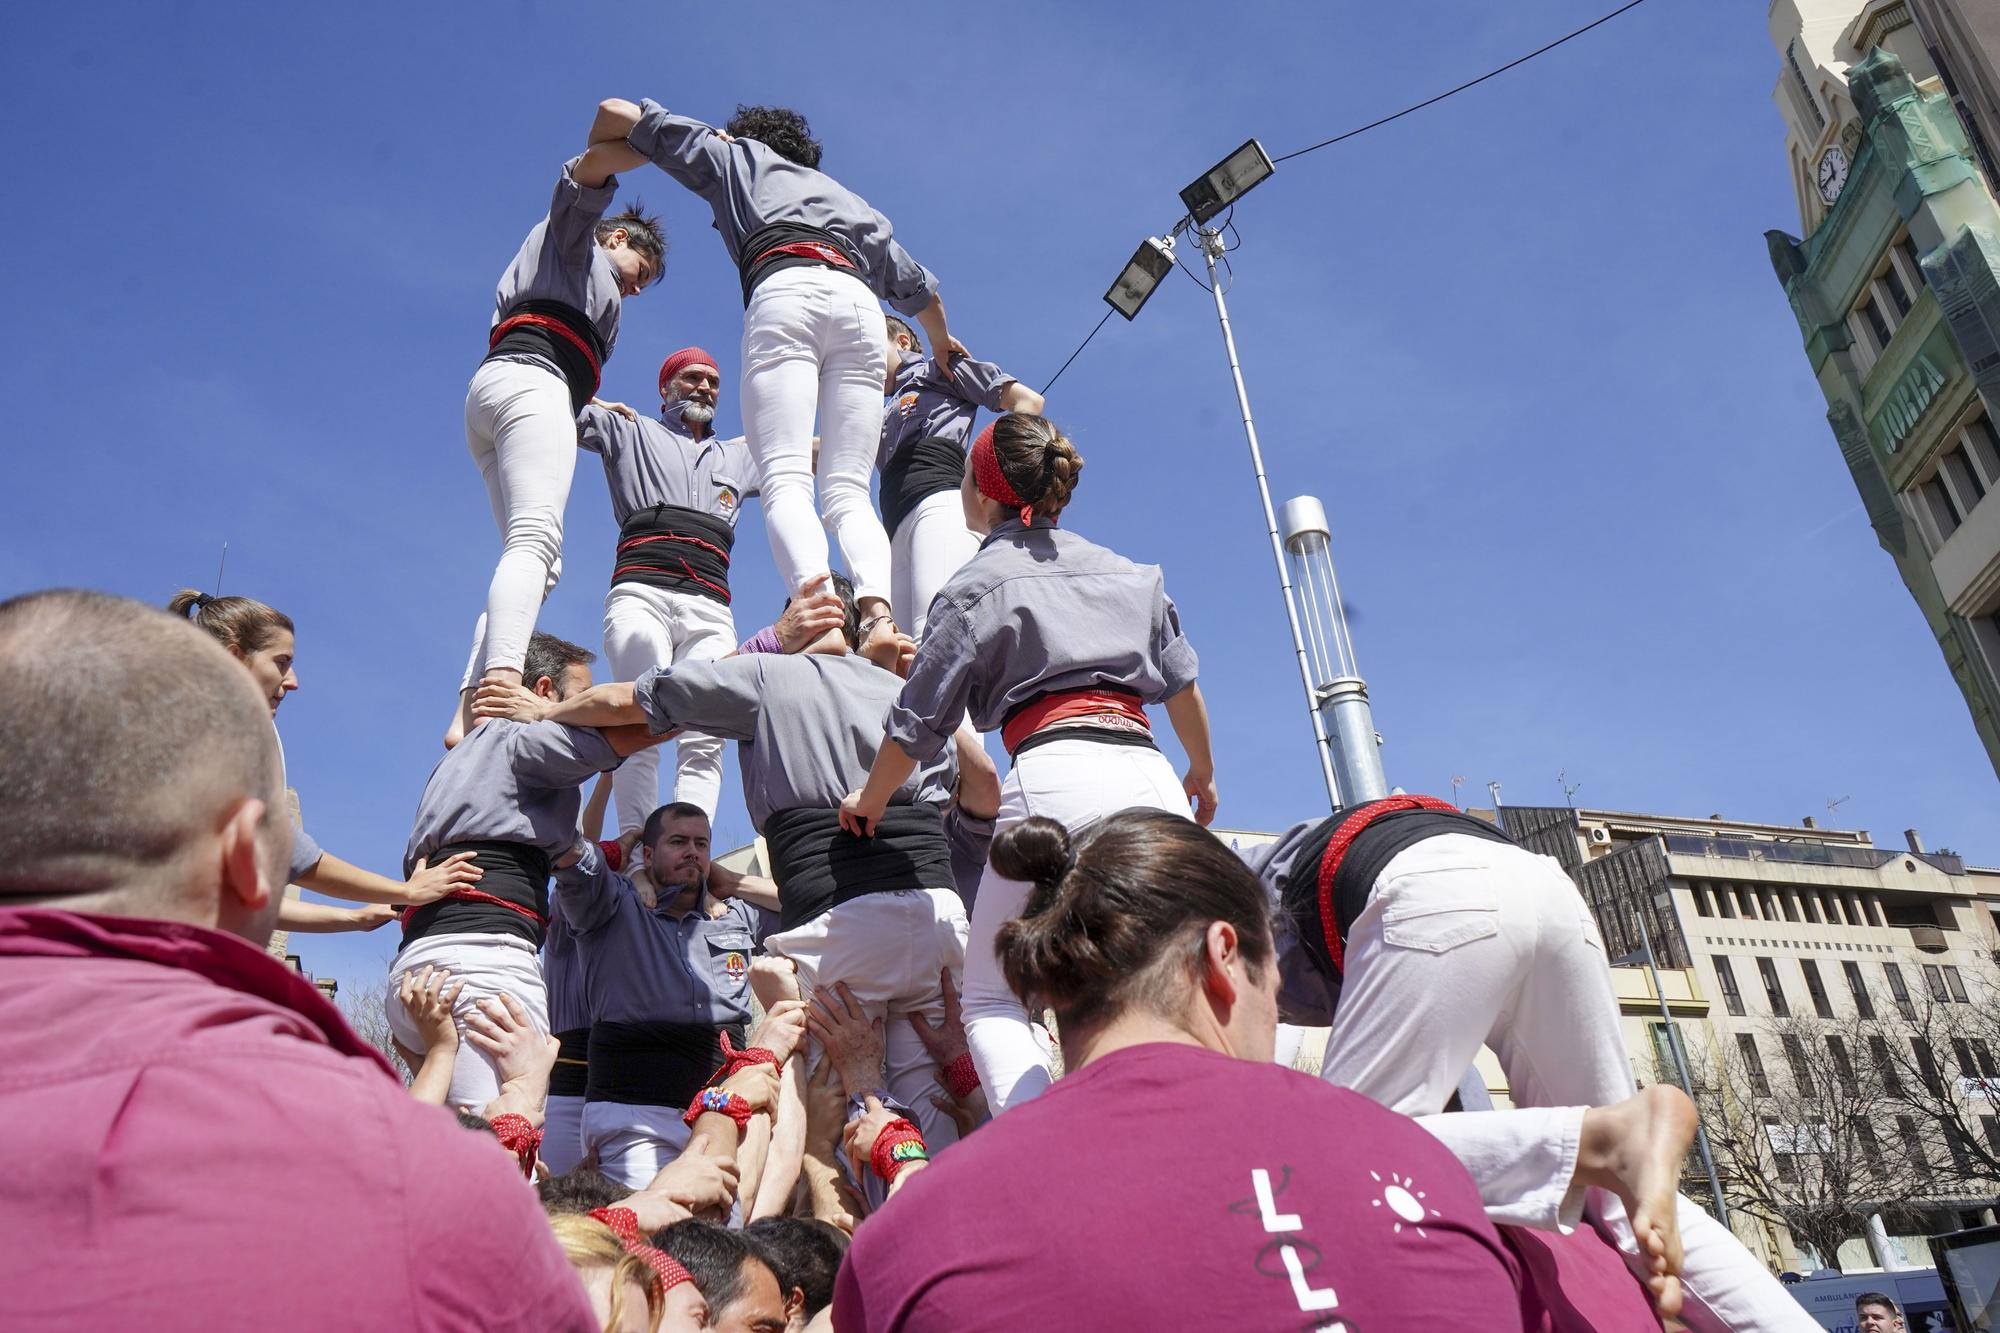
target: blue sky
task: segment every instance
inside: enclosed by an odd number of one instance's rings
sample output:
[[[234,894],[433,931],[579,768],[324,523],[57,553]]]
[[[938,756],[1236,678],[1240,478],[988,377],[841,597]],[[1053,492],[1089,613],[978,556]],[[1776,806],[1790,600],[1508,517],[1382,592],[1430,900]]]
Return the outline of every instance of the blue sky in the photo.
[[[0,329],[10,383],[0,593],[65,583],[162,601],[181,583],[210,587],[227,540],[226,590],[263,597],[298,620],[302,688],[279,718],[309,827],[329,850],[376,869],[397,865],[498,546],[462,430],[463,387],[481,352],[494,284],[604,95],[645,96],[712,120],[744,100],[798,105],[826,143],[825,167],[890,215],[911,251],[941,275],[956,330],[972,350],[1041,385],[1100,315],[1100,296],[1138,240],[1178,217],[1177,189],[1252,133],[1282,154],[1429,95],[1597,16],[1607,3],[903,6],[804,29],[733,6],[515,4],[35,7],[14,18],[0,94],[16,204],[0,216],[13,314]],[[1275,493],[1323,497],[1393,783],[1482,801],[1488,779],[1513,803],[1556,804],[1565,770],[1581,805],[1791,822],[1809,814],[1895,842],[1908,824],[1986,864],[2000,861],[1993,774],[1924,624],[1864,522],[1760,235],[1798,226],[1770,95],[1778,64],[1756,7],[1655,0],[1542,60],[1419,115],[1285,165],[1242,206],[1232,308]],[[1324,803],[1210,300],[1176,275],[1131,326],[1115,318],[1055,388],[1049,407],[1089,460],[1070,525],[1136,558],[1161,562],[1199,652],[1215,725],[1223,824],[1280,828]],[[698,202],[650,168],[622,184],[667,215],[673,244],[666,281],[629,304],[605,393],[646,404],[661,356],[699,342],[721,359],[733,433],[741,308],[734,276]],[[543,611],[543,627],[595,645],[614,534],[596,461],[582,457],[570,506],[565,579]],[[738,627],[750,632],[781,596],[754,506],[737,547]],[[394,949],[388,933],[298,940],[310,970],[362,981]],[[717,843],[749,838],[731,767]]]

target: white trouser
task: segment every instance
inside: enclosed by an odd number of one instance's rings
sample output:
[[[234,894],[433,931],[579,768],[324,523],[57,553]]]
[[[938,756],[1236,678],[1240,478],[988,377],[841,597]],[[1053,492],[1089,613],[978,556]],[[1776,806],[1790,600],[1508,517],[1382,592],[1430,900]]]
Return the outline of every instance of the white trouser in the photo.
[[[464,1037],[465,1020],[480,999],[509,994],[525,1008],[537,1034],[549,1033],[546,992],[538,954],[526,939],[492,934],[439,934],[425,936],[402,949],[392,965],[384,1006],[394,1037],[419,1054],[429,1049],[398,995],[401,978],[428,965],[449,971],[454,983],[464,983],[453,1008],[460,1034],[447,1105],[478,1111],[499,1094],[500,1081],[494,1060]]]
[[[1636,1091],[1599,932],[1579,892],[1554,861],[1516,847],[1464,835],[1441,835],[1417,843],[1391,859],[1346,940],[1344,982],[1321,1069],[1324,1077],[1422,1121],[1465,1161],[1496,1219],[1550,1228],[1586,1216],[1623,1252],[1636,1274],[1645,1272],[1621,1204],[1603,1191],[1571,1192],[1582,1107],[1616,1104]],[[1732,1330],[1815,1330],[1817,1326],[1728,1230],[1683,1197],[1677,1213],[1684,1247],[1685,1324],[1698,1333]],[[1515,1105],[1537,1111],[1437,1115],[1483,1043],[1499,1056]]]
[[[584,1154],[582,1127],[584,1100],[581,1096],[551,1094],[546,1098],[543,1137],[539,1151],[540,1160],[545,1162],[553,1175],[564,1175],[580,1163]]]
[[[845,981],[869,1019],[883,1021],[885,1089],[893,1099],[911,1111],[933,1152],[958,1140],[955,1122],[931,1103],[932,1096],[944,1096],[932,1058],[904,1016],[917,1015],[936,1026],[944,1014],[940,972],[948,968],[956,980],[964,971],[968,923],[956,892],[934,889],[871,893],[837,905],[795,928],[767,937],[765,952],[795,962],[802,999],[810,1000],[819,985]]]
[[[797,595],[805,581],[829,570],[827,538],[814,512],[813,427],[817,411],[820,441],[817,474],[819,512],[838,544],[858,597],[890,598],[890,545],[871,501],[870,488],[880,433],[886,357],[880,307],[874,295],[855,277],[834,269],[803,266],[779,271],[758,284],[746,309],[742,349],[742,405],[747,442],[761,474],[761,498],[774,559],[789,594]]]
[[[685,1109],[604,1101],[585,1102],[582,1117],[582,1136],[585,1153],[596,1153],[599,1169],[609,1178],[631,1189],[642,1189],[685,1148],[691,1133],[683,1118]]]
[[[732,653],[736,645],[731,608],[710,598],[640,583],[616,583],[605,597],[604,645],[612,679],[632,681],[649,668],[679,663],[716,660]],[[721,786],[723,741],[707,734],[686,731],[677,738],[674,799],[700,806],[713,820]],[[648,747],[627,758],[613,776],[619,832],[638,829],[659,803],[658,776],[660,747]]]
[[[563,519],[577,456],[575,417],[565,381],[545,368],[497,359],[482,363],[469,385],[464,414],[468,448],[481,473],[502,539],[502,551],[487,593],[486,608],[478,622],[462,687],[471,686],[490,668],[521,668],[542,602],[560,579]]]
[[[1145,807],[1186,815],[1189,807],[1180,783],[1164,756],[1152,748],[1073,739],[1043,743],[1018,756],[1002,785],[995,836],[1035,814],[1056,820],[1078,842],[1105,817],[1131,807]],[[1032,1032],[1028,1013],[1003,976],[995,955],[995,939],[1001,926],[1021,913],[1033,886],[1001,877],[988,862],[976,896],[967,951],[963,1005],[968,1044],[994,1115],[1047,1089],[1051,1080],[1045,1057]]]
[[[980,539],[965,526],[963,503],[956,489],[927,496],[906,514],[891,539],[893,603],[899,622],[913,638],[921,639],[931,601],[952,575],[977,552]]]

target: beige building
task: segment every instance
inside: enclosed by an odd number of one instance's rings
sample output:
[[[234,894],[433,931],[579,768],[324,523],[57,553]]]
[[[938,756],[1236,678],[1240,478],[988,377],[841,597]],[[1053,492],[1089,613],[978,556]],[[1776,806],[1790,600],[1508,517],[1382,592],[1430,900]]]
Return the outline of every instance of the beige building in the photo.
[[[2000,104],[2000,6],[1989,0],[1908,0],[1909,9],[1985,174],[1989,188],[2000,188]]]

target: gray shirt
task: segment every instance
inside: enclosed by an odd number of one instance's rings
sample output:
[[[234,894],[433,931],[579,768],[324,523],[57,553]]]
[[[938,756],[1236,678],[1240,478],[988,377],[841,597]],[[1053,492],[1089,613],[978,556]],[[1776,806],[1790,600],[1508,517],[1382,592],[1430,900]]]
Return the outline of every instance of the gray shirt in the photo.
[[[1012,518],[1002,523],[936,595],[911,675],[887,715],[887,737],[921,761],[944,750],[963,712],[981,733],[999,729],[1012,710],[1046,692],[1103,687],[1128,691],[1151,705],[1174,695],[1196,680],[1198,664],[1157,566],[1138,564],[1038,518],[1031,528]]]
[[[884,468],[897,453],[919,440],[932,437],[948,440],[963,448],[968,444],[978,407],[997,413],[1003,411],[1000,394],[1017,379],[993,364],[966,357],[955,358],[949,379],[938,370],[934,360],[914,351],[903,352],[892,392],[886,403],[877,466]]]
[[[743,240],[769,223],[792,222],[815,227],[840,239],[862,263],[858,277],[899,312],[913,316],[928,307],[937,287],[936,279],[894,240],[890,222],[858,196],[819,171],[793,163],[759,141],[742,137],[728,142],[713,127],[688,117],[675,115],[650,99],[643,101],[641,118],[627,143],[710,204],[714,225],[733,260],[741,264]]]
[[[618,335],[622,297],[617,272],[595,238],[595,228],[615,196],[615,177],[596,188],[581,186],[572,174],[580,157],[566,163],[556,185],[548,217],[533,228],[498,283],[492,324],[498,324],[518,302],[531,299],[559,301],[583,312],[603,338],[607,360]],[[545,357],[524,354],[505,358],[545,367],[558,376],[561,370]]]
[[[1337,996],[1298,939],[1281,899],[1281,886],[1288,877],[1299,851],[1324,822],[1324,818],[1303,821],[1288,828],[1276,842],[1237,850],[1238,857],[1258,875],[1271,910],[1276,958],[1280,975],[1279,1006],[1281,1021],[1306,1026],[1327,1026],[1333,1021]]]
[[[774,810],[837,808],[846,794],[863,786],[882,740],[882,717],[903,682],[859,655],[758,654],[656,668],[640,676],[634,688],[654,733],[683,726],[739,742],[739,763],[748,813],[760,833]],[[955,786],[955,756],[948,752],[920,766],[892,797],[890,804],[946,803]]]
[[[996,819],[969,815],[954,802],[945,813],[945,832],[950,851],[953,880],[968,913],[972,910],[988,859],[991,844],[996,832]]]
[[[649,912],[644,906],[631,879],[606,867],[599,847],[587,845],[577,865],[555,872],[556,898],[571,927],[582,961],[588,1015],[592,1021],[619,1023],[661,1022],[718,1026],[746,1022],[750,1016],[749,963],[755,946],[769,930],[772,918],[741,899],[724,900],[718,914],[710,915],[711,901],[704,895],[697,908],[677,917],[662,904]]]
[[[582,800],[579,787],[594,774],[616,768],[622,760],[600,731],[548,721],[525,723],[491,718],[473,729],[440,760],[426,784],[403,861],[406,878],[420,859],[431,858],[438,848],[466,841],[514,842],[537,847],[553,859],[569,849],[575,841]]]
[[[681,416],[686,404],[677,402],[662,410],[662,420],[631,419],[597,406],[587,406],[578,417],[578,446],[600,455],[605,471],[614,518],[621,526],[636,512],[660,504],[672,504],[715,515],[734,527],[744,499],[759,492],[759,475],[745,438],[695,440]]]
[[[586,970],[577,937],[562,909],[559,898],[552,898],[542,956],[542,968],[547,994],[548,1015],[551,1034],[588,1028],[593,1018],[587,994]]]

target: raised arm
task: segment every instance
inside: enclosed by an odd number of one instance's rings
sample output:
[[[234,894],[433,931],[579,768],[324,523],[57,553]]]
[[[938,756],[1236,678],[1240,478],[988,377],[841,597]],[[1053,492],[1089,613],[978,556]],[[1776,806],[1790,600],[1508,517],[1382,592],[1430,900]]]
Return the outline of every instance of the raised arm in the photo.
[[[622,877],[609,870],[595,839],[584,837],[555,865],[554,883],[564,916],[576,934],[583,935],[600,929],[613,920],[620,892],[635,892],[628,883],[619,883]]]
[[[396,919],[397,911],[386,905],[371,905],[353,908],[339,908],[287,897],[280,906],[277,928],[296,933],[341,933],[373,930]]]
[[[408,881],[399,881],[361,868],[323,851],[311,869],[293,881],[322,894],[354,902],[405,906],[422,905],[445,896],[457,887],[475,885],[483,875],[472,853],[458,853],[435,868],[420,859]]]
[[[605,727],[645,723],[647,716],[636,700],[634,682],[609,682],[592,687],[562,700],[542,697],[521,686],[492,681],[483,682],[474,700],[474,716],[508,718],[523,722],[554,721],[574,726]]]
[[[1198,682],[1190,681],[1185,687],[1164,701],[1169,720],[1189,759],[1189,767],[1184,778],[1184,790],[1195,803],[1195,820],[1207,827],[1216,814],[1218,799],[1214,775],[1207,710]]]
[[[1039,415],[1044,412],[1045,402],[1043,395],[1018,381],[1012,381],[1001,390],[1000,398],[1002,411]]]
[[[712,862],[707,889],[715,897],[724,899],[737,898],[767,912],[778,912],[782,910],[777,886],[774,881],[761,876],[741,874],[728,869],[719,862]]]
[[[631,120],[625,139],[628,147],[700,196],[708,199],[719,190],[727,165],[730,144],[713,127],[692,118],[676,115],[648,98],[632,114],[629,104],[613,99],[600,105],[599,120],[606,133]],[[593,136],[600,132],[594,125]]]

